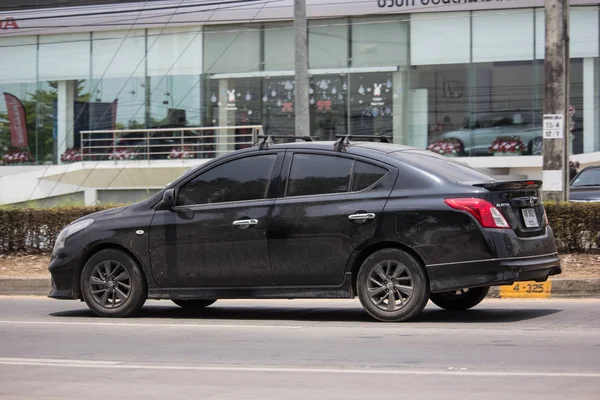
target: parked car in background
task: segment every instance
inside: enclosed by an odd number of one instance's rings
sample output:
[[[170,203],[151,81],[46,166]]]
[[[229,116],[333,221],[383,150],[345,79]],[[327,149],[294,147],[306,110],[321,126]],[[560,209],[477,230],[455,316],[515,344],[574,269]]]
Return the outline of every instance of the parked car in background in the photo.
[[[543,141],[541,123],[534,125],[532,121],[528,121],[525,114],[517,113],[498,113],[485,116],[470,124],[467,124],[460,129],[446,132],[440,135],[440,139],[456,139],[461,142],[464,155],[480,156],[485,155],[490,155],[489,149],[493,142],[499,137],[506,137],[519,136],[525,146],[525,154],[536,155],[542,155]]]
[[[569,192],[569,200],[576,202],[595,202],[600,201],[600,166],[589,166],[580,171],[571,182]]]
[[[348,135],[336,141],[289,143],[274,144],[271,136],[261,138],[255,146],[231,153],[192,169],[146,201],[89,215],[69,224],[57,238],[49,267],[52,277],[51,298],[83,300],[99,316],[123,317],[135,314],[147,299],[169,299],[181,307],[200,309],[226,298],[357,298],[373,318],[384,321],[405,321],[418,315],[429,300],[442,308],[453,311],[471,309],[484,299],[491,285],[507,285],[521,281],[544,281],[561,272],[560,260],[540,196],[541,181],[503,181],[430,151],[389,143],[353,142]]]

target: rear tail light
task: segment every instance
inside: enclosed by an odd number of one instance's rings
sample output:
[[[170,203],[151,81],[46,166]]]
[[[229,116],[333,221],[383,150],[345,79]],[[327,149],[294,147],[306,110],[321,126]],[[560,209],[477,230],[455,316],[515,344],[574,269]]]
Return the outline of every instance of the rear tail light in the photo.
[[[510,225],[499,210],[488,201],[478,198],[454,198],[444,200],[447,205],[454,209],[465,211],[474,216],[483,227],[488,228],[496,228],[511,229]]]

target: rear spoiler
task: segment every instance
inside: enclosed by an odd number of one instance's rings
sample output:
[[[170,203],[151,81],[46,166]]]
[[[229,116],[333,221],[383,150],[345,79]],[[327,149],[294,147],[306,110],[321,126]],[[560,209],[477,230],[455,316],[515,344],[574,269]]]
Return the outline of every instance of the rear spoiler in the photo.
[[[542,186],[542,180],[523,180],[521,181],[494,181],[490,182],[473,184],[473,186],[481,187],[487,189],[491,191],[512,190],[527,189],[540,189]]]

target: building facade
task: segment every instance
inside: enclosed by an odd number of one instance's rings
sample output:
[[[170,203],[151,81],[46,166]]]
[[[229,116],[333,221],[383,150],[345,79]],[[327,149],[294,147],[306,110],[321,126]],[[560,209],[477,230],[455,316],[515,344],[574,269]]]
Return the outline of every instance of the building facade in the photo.
[[[198,1],[96,2],[89,6],[64,6],[16,9],[0,12],[0,110],[0,157],[19,149],[31,152],[26,162],[37,164],[59,164],[67,149],[80,147],[81,131],[103,129],[252,125],[262,125],[266,133],[295,134],[293,0],[288,0],[222,1],[203,5]],[[544,8],[541,0],[472,1],[468,0],[367,0],[355,1],[307,0],[310,85],[310,134],[328,140],[341,133],[390,135],[395,142],[473,158],[497,155],[500,141],[509,152],[526,157],[541,154],[544,72]],[[572,0],[570,14],[570,87],[572,154],[592,153],[600,150],[600,1]],[[18,106],[25,111],[19,119]]]

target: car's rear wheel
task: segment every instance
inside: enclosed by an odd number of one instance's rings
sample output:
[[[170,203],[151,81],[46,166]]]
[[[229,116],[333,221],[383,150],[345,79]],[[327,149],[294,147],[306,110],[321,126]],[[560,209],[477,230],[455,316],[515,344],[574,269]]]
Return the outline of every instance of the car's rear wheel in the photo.
[[[528,150],[530,155],[542,155],[543,153],[543,138],[541,137],[536,137],[531,140],[528,145]]]
[[[431,294],[430,300],[439,307],[449,311],[464,311],[474,307],[483,301],[489,291],[489,287],[480,287],[478,288],[462,289],[455,291],[436,293]]]
[[[128,317],[139,311],[147,299],[147,286],[144,275],[134,259],[125,252],[114,249],[105,249],[96,253],[88,260],[83,269],[80,281],[82,296],[87,305],[95,314],[105,317]]]
[[[357,290],[360,301],[365,310],[373,317],[381,321],[402,321],[407,320],[419,314],[427,303],[430,294],[427,276],[421,264],[412,255],[397,249],[382,249],[369,256],[362,265],[357,276]]]
[[[172,299],[171,301],[177,305],[183,308],[188,309],[202,309],[214,304],[217,300],[207,299],[196,299],[190,300]]]

